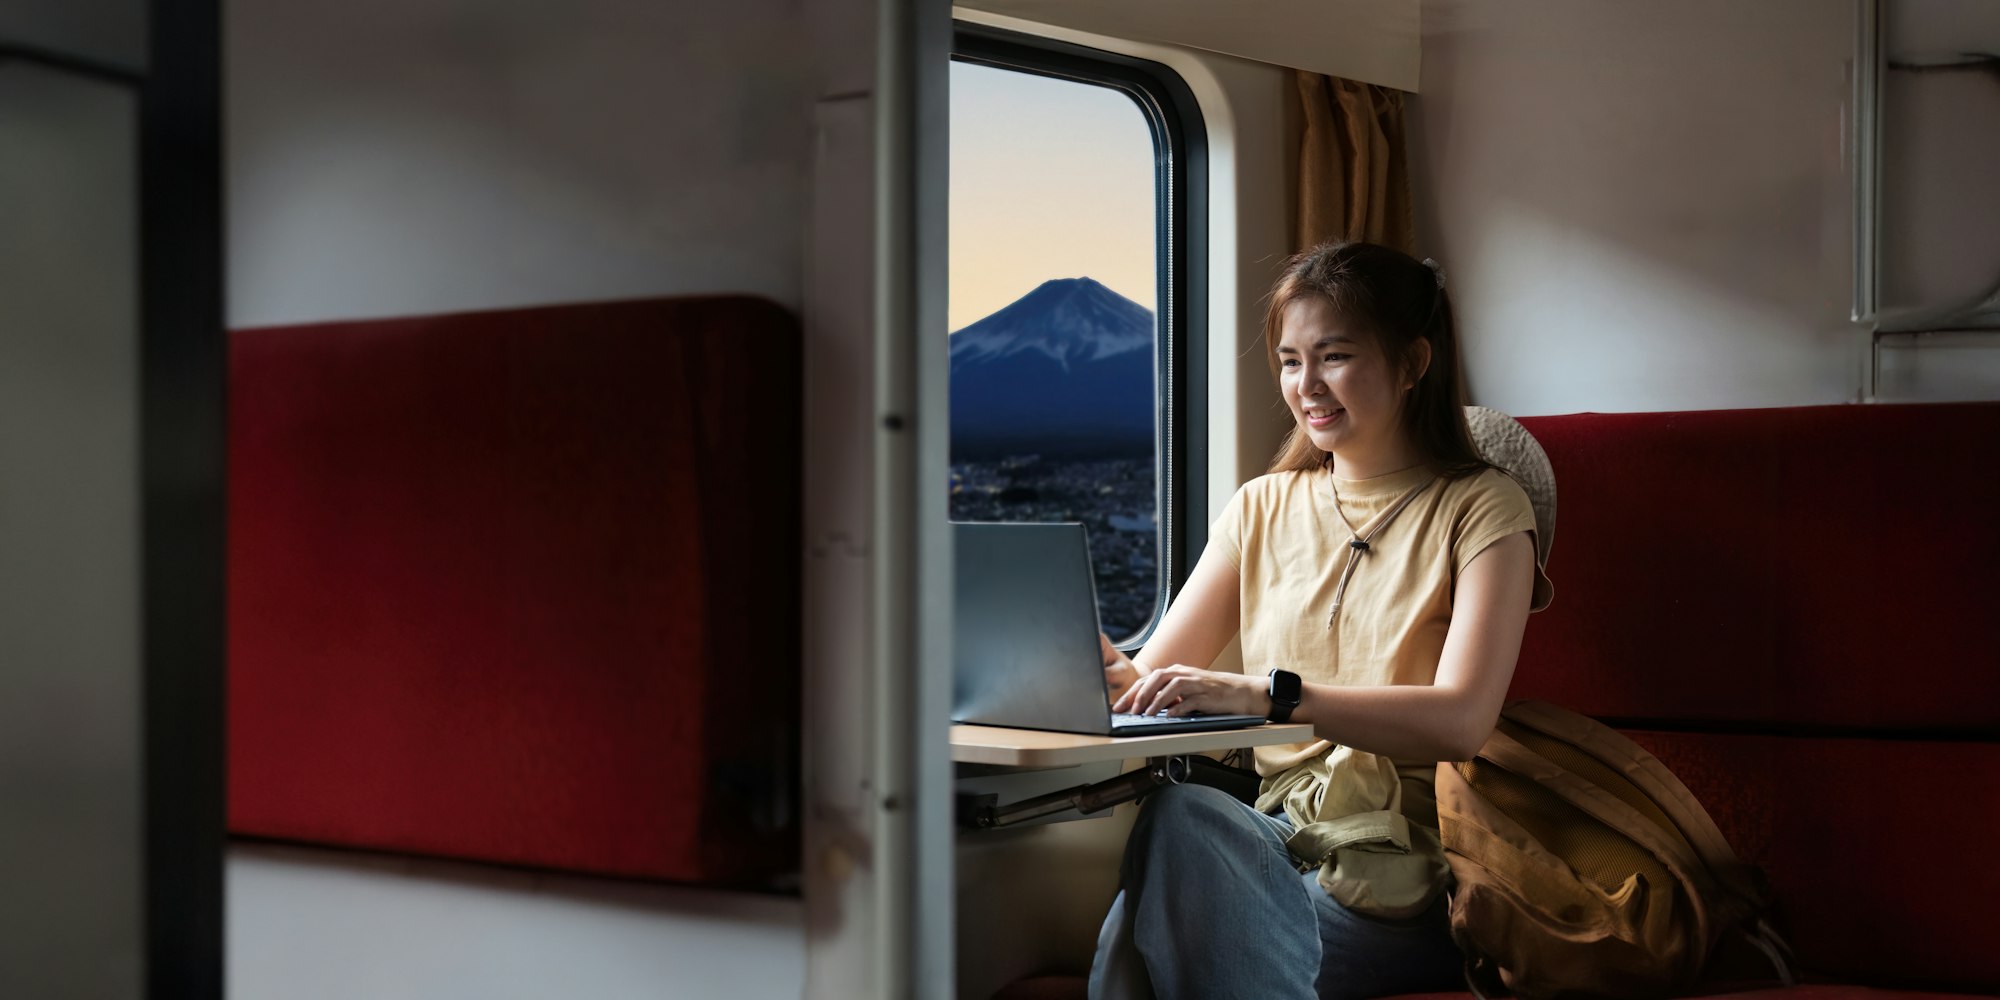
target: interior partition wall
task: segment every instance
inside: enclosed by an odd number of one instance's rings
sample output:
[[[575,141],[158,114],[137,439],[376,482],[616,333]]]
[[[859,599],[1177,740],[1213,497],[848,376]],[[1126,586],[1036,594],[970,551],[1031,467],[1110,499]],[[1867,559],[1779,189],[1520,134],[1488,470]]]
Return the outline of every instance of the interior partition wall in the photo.
[[[223,364],[218,9],[215,0],[15,0],[0,9],[0,804],[0,997],[218,997],[222,995],[223,703]]]

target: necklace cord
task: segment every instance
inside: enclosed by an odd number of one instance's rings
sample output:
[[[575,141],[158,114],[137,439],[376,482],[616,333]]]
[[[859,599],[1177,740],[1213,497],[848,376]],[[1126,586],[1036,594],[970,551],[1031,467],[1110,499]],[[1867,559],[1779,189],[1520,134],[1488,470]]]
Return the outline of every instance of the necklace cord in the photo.
[[[1373,537],[1389,524],[1414,499],[1437,480],[1435,476],[1408,491],[1391,507],[1375,519],[1365,535],[1355,529],[1342,508],[1333,475],[1329,469],[1329,483],[1337,515],[1350,534],[1348,558],[1337,583],[1332,606],[1327,621],[1327,629],[1331,630],[1342,605],[1346,588],[1362,556],[1370,551],[1369,544]]]

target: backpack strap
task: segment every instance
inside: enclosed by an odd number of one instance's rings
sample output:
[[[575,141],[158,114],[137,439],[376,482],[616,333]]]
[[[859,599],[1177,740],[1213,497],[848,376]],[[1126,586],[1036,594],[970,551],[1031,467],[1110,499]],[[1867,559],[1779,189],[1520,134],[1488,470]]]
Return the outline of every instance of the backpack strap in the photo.
[[[1737,856],[1708,813],[1688,788],[1650,753],[1624,735],[1592,719],[1545,702],[1525,700],[1506,706],[1503,717],[1565,742],[1620,771],[1668,816],[1721,887],[1760,910],[1769,905],[1769,893],[1755,881],[1753,869]]]
[[[1783,986],[1788,987],[1796,985],[1795,958],[1790,947],[1767,921],[1759,917],[1752,926],[1743,928],[1743,932],[1747,940],[1770,960]]]
[[[1468,951],[1463,965],[1463,979],[1469,993],[1477,1000],[1497,1000],[1511,995],[1499,973],[1497,964],[1482,955]]]
[[[1505,719],[1567,743],[1617,770],[1660,808],[1679,830],[1719,888],[1751,907],[1755,918],[1739,928],[1747,941],[1770,960],[1780,981],[1787,986],[1795,984],[1796,959],[1789,945],[1762,915],[1770,904],[1770,894],[1757,878],[1757,870],[1738,857],[1697,797],[1658,759],[1623,734],[1585,716],[1542,701],[1524,700],[1507,705],[1502,714]]]
[[[1481,750],[1479,756],[1518,775],[1535,780],[1566,801],[1628,837],[1659,858],[1679,875],[1699,868],[1701,859],[1689,852],[1686,845],[1660,831],[1657,825],[1624,800],[1573,774],[1501,731],[1495,731]]]
[[[1681,831],[1705,863],[1716,868],[1732,868],[1742,865],[1709,815],[1683,783],[1661,764],[1654,756],[1622,734],[1587,717],[1544,702],[1522,701],[1506,707],[1504,717],[1570,744],[1595,758],[1617,768],[1661,808]]]

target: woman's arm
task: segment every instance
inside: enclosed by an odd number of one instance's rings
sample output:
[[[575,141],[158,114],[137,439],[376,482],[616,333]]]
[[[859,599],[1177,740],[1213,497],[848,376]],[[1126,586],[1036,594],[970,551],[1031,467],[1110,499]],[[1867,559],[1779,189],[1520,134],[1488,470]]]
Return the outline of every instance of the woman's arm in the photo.
[[[1211,545],[1206,551],[1137,658],[1129,659],[1112,646],[1107,638],[1101,637],[1101,650],[1113,700],[1117,702],[1138,678],[1164,665],[1185,664],[1207,667],[1221,653],[1239,628],[1240,577],[1235,567]]]
[[[1472,758],[1495,726],[1517,659],[1532,596],[1534,547],[1530,534],[1522,531],[1495,542],[1473,558],[1460,575],[1454,594],[1452,618],[1433,685],[1350,687],[1307,683],[1291,721],[1312,723],[1317,736],[1367,752],[1403,759],[1460,760]],[[1224,674],[1176,666],[1154,671],[1129,693],[1135,706],[1125,710],[1149,712],[1168,707],[1175,716],[1194,712],[1268,714],[1269,700],[1264,677]]]
[[[1404,759],[1463,760],[1472,758],[1494,730],[1517,661],[1531,602],[1535,551],[1531,536],[1523,531],[1503,538],[1476,555],[1462,572],[1454,592],[1452,616],[1434,683],[1430,686],[1346,687],[1306,684],[1293,720],[1312,722],[1317,736],[1375,754]]]

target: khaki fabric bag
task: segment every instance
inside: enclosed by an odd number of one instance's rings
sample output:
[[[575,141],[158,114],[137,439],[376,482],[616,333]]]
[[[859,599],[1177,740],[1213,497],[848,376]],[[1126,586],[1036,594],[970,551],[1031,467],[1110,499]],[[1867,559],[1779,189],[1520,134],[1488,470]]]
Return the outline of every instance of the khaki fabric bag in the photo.
[[[1531,700],[1507,705],[1494,734],[1473,761],[1440,763],[1436,781],[1442,839],[1455,882],[1450,904],[1453,935],[1467,956],[1467,984],[1482,997],[1505,989],[1522,998],[1669,996],[1695,985],[1721,939],[1737,931],[1776,965],[1779,980],[1792,984],[1787,948],[1763,919],[1771,900],[1760,871],[1738,859],[1700,803],[1661,763],[1630,740],[1589,718]]]

